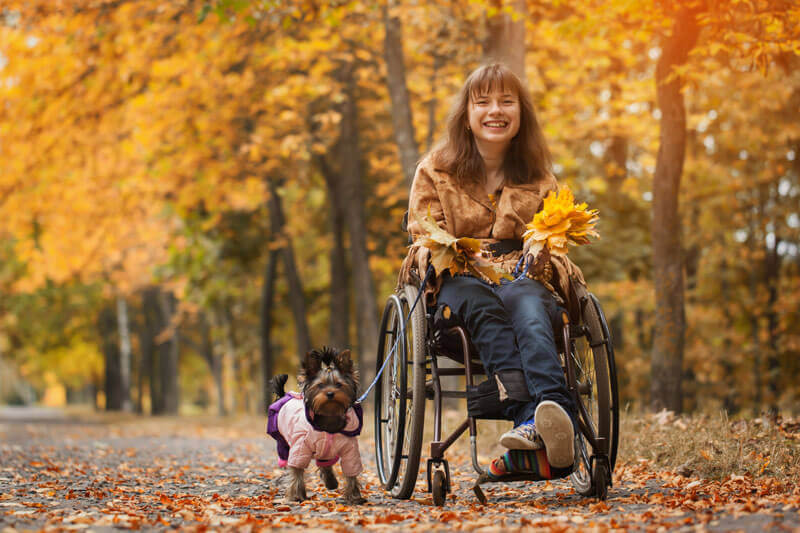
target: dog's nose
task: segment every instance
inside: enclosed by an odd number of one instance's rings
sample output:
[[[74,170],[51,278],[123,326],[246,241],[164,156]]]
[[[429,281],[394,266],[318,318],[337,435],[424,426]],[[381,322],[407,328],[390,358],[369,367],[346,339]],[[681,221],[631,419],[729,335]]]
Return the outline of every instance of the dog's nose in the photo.
[[[329,390],[326,394],[328,399],[333,399],[334,395],[334,392],[330,391]]]

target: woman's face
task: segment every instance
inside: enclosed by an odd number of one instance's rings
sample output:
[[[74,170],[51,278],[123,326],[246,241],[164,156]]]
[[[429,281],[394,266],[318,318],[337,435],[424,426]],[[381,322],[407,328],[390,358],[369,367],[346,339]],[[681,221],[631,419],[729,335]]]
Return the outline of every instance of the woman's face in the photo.
[[[520,105],[518,95],[510,91],[498,88],[484,94],[471,95],[468,107],[468,118],[470,128],[478,144],[486,143],[508,145],[519,130],[520,124]]]

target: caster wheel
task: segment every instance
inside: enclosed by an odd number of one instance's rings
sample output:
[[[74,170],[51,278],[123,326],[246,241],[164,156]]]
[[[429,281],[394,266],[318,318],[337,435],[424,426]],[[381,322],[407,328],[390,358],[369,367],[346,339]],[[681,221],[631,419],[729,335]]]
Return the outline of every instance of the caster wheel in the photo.
[[[602,501],[606,500],[608,492],[608,477],[609,475],[606,466],[598,461],[594,464],[592,479],[594,485],[596,497]]]
[[[446,500],[446,484],[445,475],[442,470],[436,470],[434,473],[432,483],[432,491],[433,501],[435,505],[440,507],[443,506]]]

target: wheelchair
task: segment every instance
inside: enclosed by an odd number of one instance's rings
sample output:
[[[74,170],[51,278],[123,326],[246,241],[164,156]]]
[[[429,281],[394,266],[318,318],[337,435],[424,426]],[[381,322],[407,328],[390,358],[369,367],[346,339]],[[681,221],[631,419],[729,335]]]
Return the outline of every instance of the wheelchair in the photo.
[[[376,384],[374,397],[375,453],[379,477],[384,487],[396,499],[409,499],[413,494],[419,474],[427,400],[433,402],[433,441],[429,443],[427,465],[427,491],[432,493],[434,504],[442,506],[451,490],[450,469],[444,453],[464,432],[469,431],[472,465],[479,477],[473,489],[481,503],[487,502],[479,484],[491,481],[505,482],[542,479],[531,474],[517,472],[492,481],[478,460],[476,419],[504,419],[495,380],[489,379],[476,386],[475,377],[486,373],[465,329],[452,317],[449,308],[442,305],[435,309],[426,309],[424,295],[419,297],[421,281],[417,275],[415,281],[400,288],[386,300],[381,321],[378,351],[378,370],[386,360],[384,371]],[[616,460],[619,434],[619,403],[613,345],[608,325],[599,301],[583,284],[572,281],[573,311],[562,313],[563,326],[555,334],[568,390],[577,408],[576,457],[570,479],[577,493],[602,500],[606,498]],[[453,433],[442,438],[442,400],[446,397],[467,399],[467,416]],[[442,390],[442,376],[465,376],[466,390]],[[445,368],[439,362],[446,358],[459,364]]]

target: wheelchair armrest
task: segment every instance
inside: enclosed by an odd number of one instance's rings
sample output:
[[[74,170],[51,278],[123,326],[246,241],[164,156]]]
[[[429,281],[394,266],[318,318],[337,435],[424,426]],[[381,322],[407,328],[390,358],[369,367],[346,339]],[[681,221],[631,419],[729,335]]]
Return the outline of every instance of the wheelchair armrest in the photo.
[[[401,227],[402,231],[408,233],[408,243],[409,245],[413,244],[413,240],[412,236],[408,231],[408,227],[409,211],[405,211],[401,223]]]
[[[570,276],[569,290],[570,292],[567,303],[568,309],[567,309],[571,323],[576,324],[581,323],[583,314],[583,308],[589,300],[589,294],[588,287],[579,281],[575,277]]]

